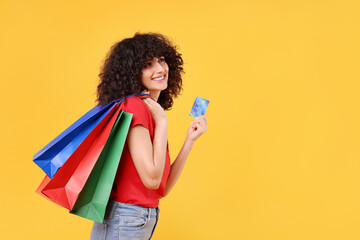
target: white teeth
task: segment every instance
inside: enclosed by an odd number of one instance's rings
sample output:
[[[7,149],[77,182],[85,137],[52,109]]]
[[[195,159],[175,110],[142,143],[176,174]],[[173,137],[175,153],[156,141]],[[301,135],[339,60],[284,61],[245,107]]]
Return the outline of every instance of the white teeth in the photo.
[[[161,77],[153,79],[155,81],[161,80],[164,79],[164,75]]]

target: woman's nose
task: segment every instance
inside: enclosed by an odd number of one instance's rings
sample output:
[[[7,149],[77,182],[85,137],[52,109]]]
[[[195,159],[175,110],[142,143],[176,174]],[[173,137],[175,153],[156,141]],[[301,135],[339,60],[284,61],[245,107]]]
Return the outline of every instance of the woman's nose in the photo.
[[[157,62],[155,66],[155,71],[159,73],[161,73],[165,71],[165,69],[161,64]]]

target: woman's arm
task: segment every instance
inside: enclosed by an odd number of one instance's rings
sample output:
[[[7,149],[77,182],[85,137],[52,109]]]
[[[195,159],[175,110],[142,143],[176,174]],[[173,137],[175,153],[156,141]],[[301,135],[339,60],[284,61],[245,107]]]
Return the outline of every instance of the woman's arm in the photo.
[[[151,143],[150,135],[148,129],[140,125],[136,125],[130,129],[127,139],[129,150],[135,166],[140,177],[143,183],[147,188],[152,189],[157,189],[160,185],[165,165],[166,154],[167,138],[167,122],[162,122],[156,123],[155,127],[153,143]]]
[[[171,164],[171,168],[170,173],[167,180],[164,196],[167,196],[179,178],[184,167],[187,158],[189,154],[192,149],[195,142],[203,133],[207,131],[207,116],[201,115],[194,119],[194,121],[190,124],[192,125],[188,130],[186,139],[175,161]]]
[[[194,141],[187,139],[186,139],[177,157],[173,163],[171,164],[171,168],[170,173],[168,177],[165,189],[165,196],[167,196],[179,178],[183,169],[187,158],[194,144]]]
[[[143,100],[148,107],[153,117],[155,123],[154,138],[152,143],[148,129],[140,125],[135,126],[130,129],[127,139],[130,153],[137,171],[144,185],[150,189],[158,189],[160,185],[162,178],[165,165],[167,141],[167,132],[168,128],[166,115],[160,104],[151,99],[148,98]]]

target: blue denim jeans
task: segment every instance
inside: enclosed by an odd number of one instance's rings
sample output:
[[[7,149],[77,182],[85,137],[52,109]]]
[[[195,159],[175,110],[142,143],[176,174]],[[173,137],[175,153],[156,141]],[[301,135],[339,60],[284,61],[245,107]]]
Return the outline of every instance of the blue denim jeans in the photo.
[[[110,199],[107,207],[104,220],[102,224],[94,222],[91,234],[90,240],[121,240],[125,239],[138,240],[149,240],[152,236],[158,222],[160,209],[158,207],[154,208],[149,208],[136,205],[117,202]]]

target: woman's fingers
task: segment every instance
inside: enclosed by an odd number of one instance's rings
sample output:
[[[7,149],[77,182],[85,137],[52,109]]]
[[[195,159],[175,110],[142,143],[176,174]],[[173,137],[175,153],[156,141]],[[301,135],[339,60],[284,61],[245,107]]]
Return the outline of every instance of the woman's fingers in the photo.
[[[208,120],[207,116],[205,116],[201,115],[201,116],[196,117],[191,124],[192,125],[196,123],[200,123],[201,122],[206,125],[207,125],[207,118]]]
[[[192,125],[193,129],[197,128],[195,129],[199,130],[204,130],[205,128],[205,126],[200,122],[198,122]]]
[[[197,120],[204,120],[206,123],[208,118],[209,117],[202,115],[199,116],[194,119]]]
[[[207,130],[207,117],[202,115],[194,119],[194,120],[191,124],[192,129],[196,131],[198,131],[202,133],[206,132]]]
[[[148,98],[146,98],[142,100],[146,103],[147,107],[148,105],[149,110],[153,109],[153,107],[149,101]]]
[[[198,130],[199,128],[199,123],[196,123],[192,125],[193,130]]]
[[[143,99],[143,100],[147,105],[149,108],[149,109],[153,109],[154,107],[152,101],[151,103],[151,99],[150,101],[147,97],[146,99]]]
[[[143,99],[147,104],[153,107],[155,106],[155,101],[150,98],[146,98],[144,99]]]
[[[189,137],[189,139],[196,140],[203,134],[207,131],[207,116],[199,115],[201,116],[196,117],[191,123],[191,127],[189,128],[187,137]]]
[[[162,121],[167,121],[167,117],[165,112],[161,105],[152,99],[147,98],[142,100],[145,102],[149,109],[155,121],[155,122]]]

